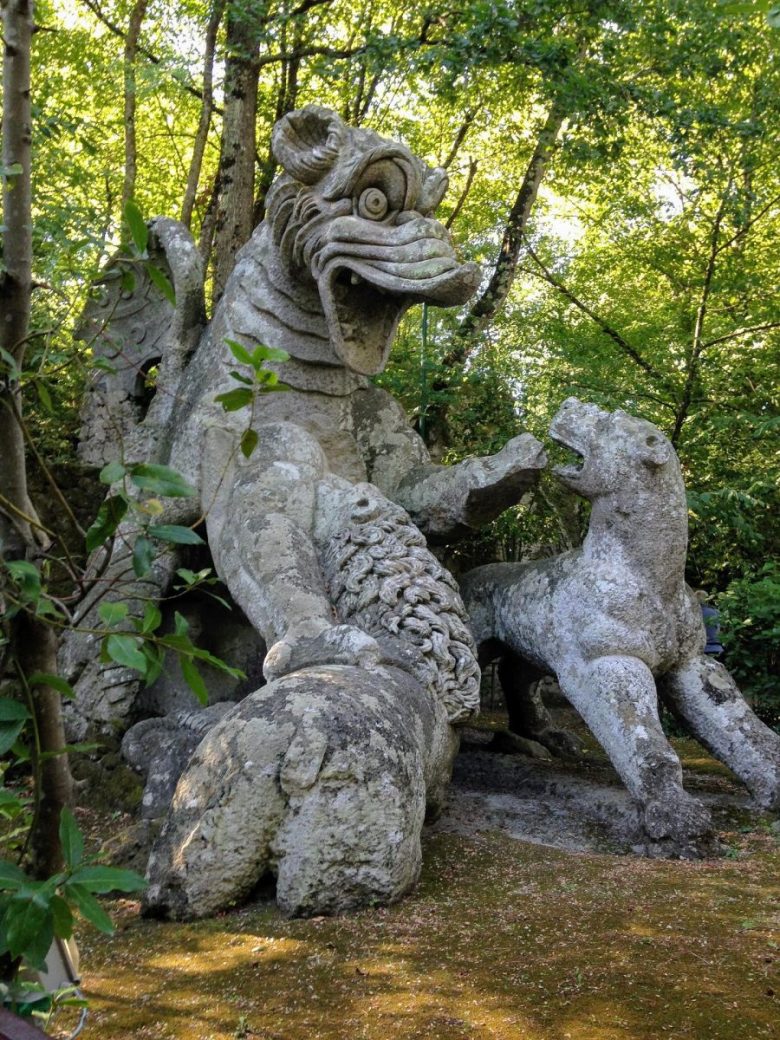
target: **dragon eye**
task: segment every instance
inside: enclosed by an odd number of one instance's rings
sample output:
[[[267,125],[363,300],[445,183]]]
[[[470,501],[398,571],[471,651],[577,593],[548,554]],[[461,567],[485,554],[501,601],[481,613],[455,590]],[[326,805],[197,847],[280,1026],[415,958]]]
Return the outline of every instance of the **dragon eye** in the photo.
[[[369,187],[362,192],[359,199],[357,208],[359,216],[375,221],[380,220],[385,216],[388,211],[389,205],[387,197],[379,188],[373,187]]]

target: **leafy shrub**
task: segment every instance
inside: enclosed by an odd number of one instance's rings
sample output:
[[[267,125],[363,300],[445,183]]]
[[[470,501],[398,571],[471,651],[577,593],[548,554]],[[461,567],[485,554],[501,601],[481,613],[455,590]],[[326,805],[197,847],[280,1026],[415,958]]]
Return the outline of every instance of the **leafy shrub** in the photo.
[[[724,660],[759,716],[768,724],[780,731],[780,563],[773,561],[762,566],[758,571],[733,580],[717,600],[721,614],[721,639],[727,652]]]

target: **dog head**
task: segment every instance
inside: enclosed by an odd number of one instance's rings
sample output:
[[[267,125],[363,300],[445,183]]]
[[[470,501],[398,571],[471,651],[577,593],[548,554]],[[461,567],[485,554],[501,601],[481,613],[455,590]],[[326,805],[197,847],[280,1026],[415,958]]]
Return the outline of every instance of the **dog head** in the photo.
[[[657,427],[620,409],[610,413],[572,397],[563,402],[549,428],[550,435],[555,442],[580,455],[579,462],[555,467],[553,472],[562,483],[583,497],[592,501],[612,492],[636,487],[637,482],[648,483],[651,475],[673,469],[680,472],[673,446]]]

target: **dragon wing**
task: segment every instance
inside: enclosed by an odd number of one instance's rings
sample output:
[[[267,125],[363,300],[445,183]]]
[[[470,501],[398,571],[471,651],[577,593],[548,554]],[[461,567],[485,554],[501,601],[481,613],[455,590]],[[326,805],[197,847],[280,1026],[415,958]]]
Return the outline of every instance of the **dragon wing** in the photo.
[[[96,283],[76,337],[92,347],[94,371],[86,391],[81,413],[79,458],[87,464],[100,466],[117,457],[121,444],[125,460],[152,459],[172,410],[180,378],[205,324],[202,260],[192,237],[181,222],[160,217],[149,224],[148,259],[138,262],[120,254],[112,258]],[[165,284],[166,280],[173,289],[173,295]]]

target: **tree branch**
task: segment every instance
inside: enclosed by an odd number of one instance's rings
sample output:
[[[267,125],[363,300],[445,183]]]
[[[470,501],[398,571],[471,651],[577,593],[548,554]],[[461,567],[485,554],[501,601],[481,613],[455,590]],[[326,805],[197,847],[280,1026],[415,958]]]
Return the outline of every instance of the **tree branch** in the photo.
[[[526,242],[525,250],[538,267],[538,272],[531,269],[525,269],[531,274],[544,280],[559,292],[576,307],[590,318],[619,348],[628,357],[653,379],[663,382],[662,375],[640,353],[636,348],[632,345],[609,323],[595,312],[581,300],[562,282],[551,273],[528,243]]]
[[[712,346],[737,338],[759,332],[773,329],[780,328],[780,322],[770,322],[765,324],[738,329],[731,333],[725,334],[708,341],[701,343],[701,349],[702,351]]]

